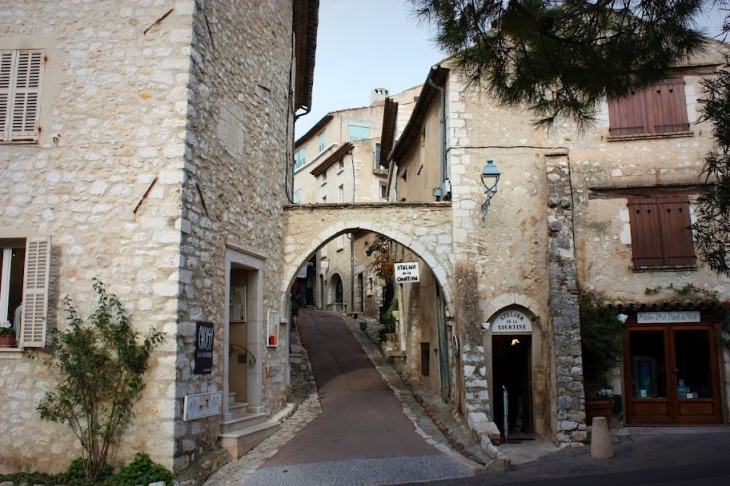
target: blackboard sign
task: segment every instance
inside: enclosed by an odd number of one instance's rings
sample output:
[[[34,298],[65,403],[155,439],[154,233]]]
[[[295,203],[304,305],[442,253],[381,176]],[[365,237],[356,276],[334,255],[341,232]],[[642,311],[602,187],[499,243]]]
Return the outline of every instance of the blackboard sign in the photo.
[[[214,327],[213,323],[196,321],[196,344],[193,374],[211,374],[212,370],[214,331]]]

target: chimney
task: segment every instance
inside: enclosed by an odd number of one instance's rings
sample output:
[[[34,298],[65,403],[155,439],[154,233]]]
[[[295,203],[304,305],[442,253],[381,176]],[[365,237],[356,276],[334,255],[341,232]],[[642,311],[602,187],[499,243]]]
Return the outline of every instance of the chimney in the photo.
[[[389,90],[382,88],[376,88],[372,90],[371,95],[370,104],[373,105],[384,102],[386,97],[389,95]]]

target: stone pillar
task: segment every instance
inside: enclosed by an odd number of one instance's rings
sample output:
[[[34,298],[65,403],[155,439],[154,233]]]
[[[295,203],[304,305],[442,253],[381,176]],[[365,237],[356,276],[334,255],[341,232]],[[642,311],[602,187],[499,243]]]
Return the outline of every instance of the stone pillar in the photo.
[[[555,372],[557,413],[556,439],[560,444],[570,445],[582,442],[586,439],[585,413],[584,408],[585,397],[583,385],[582,360],[580,337],[578,300],[576,280],[576,264],[573,234],[573,215],[572,192],[568,154],[566,150],[546,154],[547,198],[547,206],[549,242],[549,295],[550,321],[552,325]]]

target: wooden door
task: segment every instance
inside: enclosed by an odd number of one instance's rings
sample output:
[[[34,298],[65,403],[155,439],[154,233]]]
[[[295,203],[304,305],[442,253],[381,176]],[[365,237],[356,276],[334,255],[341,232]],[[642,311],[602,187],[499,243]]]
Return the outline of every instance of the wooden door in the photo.
[[[625,341],[624,365],[625,373],[626,419],[627,425],[692,425],[721,423],[722,419],[714,327],[707,325],[685,325],[681,326],[630,326]]]

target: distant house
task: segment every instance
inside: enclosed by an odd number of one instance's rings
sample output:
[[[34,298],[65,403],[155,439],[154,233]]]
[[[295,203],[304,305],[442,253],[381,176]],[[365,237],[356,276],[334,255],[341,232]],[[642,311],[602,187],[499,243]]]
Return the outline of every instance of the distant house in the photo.
[[[165,333],[165,342],[153,355],[145,391],[116,457],[121,464],[141,451],[178,473],[220,442],[236,458],[254,441],[241,418],[257,423],[258,439],[278,426],[268,418],[284,406],[289,382],[287,317],[277,276],[282,264],[282,210],[292,178],[290,163],[294,113],[310,110],[319,2],[310,0],[229,3],[223,12],[214,3],[185,0],[164,6],[157,2],[84,2],[71,8],[63,1],[44,1],[41,15],[37,3],[4,1],[0,56],[0,320],[13,322],[17,306],[24,305],[17,348],[1,349],[0,473],[64,470],[81,451],[68,427],[41,421],[34,408],[56,380],[39,361],[26,358],[24,350],[52,353],[47,331],[65,326],[62,298],[69,295],[84,315],[94,306],[91,278],[98,276],[128,309],[134,326],[142,332],[151,327]],[[214,331],[212,370],[201,375],[195,359],[198,323],[212,323]]]
[[[398,120],[406,119],[414,103],[414,97],[420,88],[414,88],[392,96],[385,89],[375,89],[371,94],[371,106],[345,109],[327,114],[295,142],[294,163],[294,204],[320,204],[383,203],[388,201],[386,159],[395,139],[403,128],[398,126]],[[383,303],[382,286],[371,274],[365,253],[374,240],[374,235],[363,231],[340,235],[322,247],[309,262],[316,272],[299,280],[297,287],[300,292],[308,292],[304,301],[321,309],[377,317]]]

